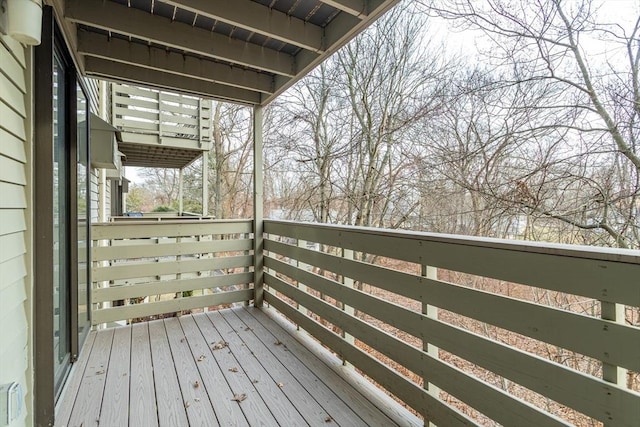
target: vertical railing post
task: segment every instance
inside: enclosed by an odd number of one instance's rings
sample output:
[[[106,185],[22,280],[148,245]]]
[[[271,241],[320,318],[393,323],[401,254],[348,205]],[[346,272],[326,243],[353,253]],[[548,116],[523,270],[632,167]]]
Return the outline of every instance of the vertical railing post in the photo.
[[[178,193],[179,204],[178,208],[179,216],[183,216],[183,200],[184,196],[183,192],[184,180],[183,168],[179,168],[179,175],[178,180],[179,178],[178,189]]]
[[[427,303],[428,295],[422,299],[422,314],[433,319],[438,319],[438,308]],[[423,387],[430,395],[439,400],[440,389],[433,384],[428,382],[428,377],[423,375]],[[439,358],[439,349],[434,345],[429,343],[427,337],[423,335],[423,351],[435,358]],[[422,265],[421,268],[421,275],[430,280],[437,280],[437,268],[432,266]],[[435,426],[425,417],[424,422],[426,426]]]
[[[204,151],[202,155],[202,217],[209,215],[208,214],[209,190],[209,183],[208,176],[209,172],[208,155],[208,151]]]
[[[294,261],[294,265],[302,270],[306,270],[309,265],[296,259]],[[306,307],[302,306],[296,301],[296,307],[303,315],[308,316],[308,310]],[[301,239],[297,239],[297,246],[304,249],[307,245],[306,241]],[[298,280],[297,285],[300,290],[306,293],[307,291],[307,286],[299,281]],[[297,325],[297,329],[300,329],[299,325]]]
[[[627,388],[627,383],[626,379],[627,375],[627,370],[619,366],[608,363],[605,359],[602,362],[602,376],[605,381]],[[601,301],[601,317],[602,319],[624,324],[625,320],[625,305],[606,301]],[[614,425],[604,421],[603,426],[607,426]]]
[[[354,251],[351,249],[342,248],[342,257],[348,260],[354,260]],[[352,278],[342,275],[342,281],[343,285],[350,288],[354,289],[354,281]],[[356,313],[353,307],[348,305],[343,301],[342,304],[342,310],[348,314],[352,316]],[[348,333],[343,330],[342,333],[343,338],[350,344],[354,345],[355,341],[354,337]],[[342,358],[343,365],[348,365],[346,359]]]
[[[263,219],[263,141],[262,133],[263,117],[263,111],[261,106],[255,106],[253,117],[253,189],[254,225],[253,229],[254,235],[254,303],[255,307],[262,307],[264,295],[263,282],[263,270],[264,266],[263,255],[264,246],[263,241],[264,224]]]

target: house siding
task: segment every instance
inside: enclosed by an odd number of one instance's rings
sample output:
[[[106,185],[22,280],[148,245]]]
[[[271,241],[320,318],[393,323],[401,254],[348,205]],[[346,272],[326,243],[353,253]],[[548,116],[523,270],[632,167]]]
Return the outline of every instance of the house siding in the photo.
[[[3,331],[0,335],[0,385],[15,382],[22,384],[25,395],[25,409],[10,427],[29,425],[32,399],[30,371],[31,349],[31,311],[29,303],[32,290],[30,282],[28,251],[28,239],[27,202],[29,198],[28,179],[28,157],[30,153],[30,115],[31,97],[27,78],[30,74],[28,56],[32,52],[8,37],[0,35],[0,322]]]

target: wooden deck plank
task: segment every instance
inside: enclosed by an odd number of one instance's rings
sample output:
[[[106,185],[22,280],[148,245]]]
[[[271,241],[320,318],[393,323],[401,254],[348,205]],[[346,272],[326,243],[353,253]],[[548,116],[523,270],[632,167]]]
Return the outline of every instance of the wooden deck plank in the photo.
[[[220,314],[253,353],[260,355],[258,361],[262,367],[270,376],[298,411],[311,426],[323,427],[332,420],[330,414],[315,400],[313,395],[307,390],[274,354],[270,351],[269,347],[278,347],[272,342],[267,345],[257,338],[252,328],[243,323],[231,310],[224,310]],[[301,375],[306,376],[314,375],[303,366],[299,365],[302,369]]]
[[[180,427],[188,425],[187,416],[184,402],[178,382],[176,371],[174,363],[166,334],[164,322],[160,320],[148,322],[154,377],[154,382],[156,393],[155,397],[158,403],[158,420],[160,426],[171,426]]]
[[[191,426],[209,426],[220,425],[221,421],[217,419],[212,403],[207,392],[206,388],[202,386],[203,382],[190,349],[185,335],[177,318],[167,318],[164,321],[170,348],[173,355],[173,359],[189,422]]]
[[[306,358],[316,362],[310,367],[305,364],[303,360],[297,357],[297,353],[307,350],[299,347],[300,343],[294,342],[293,349],[289,349],[289,345],[281,340],[268,328],[249,313],[252,309],[241,308],[232,311],[247,327],[251,328],[254,334],[289,371],[327,412],[331,420],[343,427],[347,426],[374,425],[390,425],[392,421],[375,408],[369,408],[374,416],[363,419],[344,401],[340,391],[344,389],[355,392],[343,379],[339,377],[311,353],[306,354]],[[229,317],[225,311],[225,318]]]
[[[338,374],[334,369],[345,371],[353,369],[348,367],[343,367],[341,361],[334,355],[326,351],[326,359],[322,360],[294,337],[291,332],[285,329],[262,310],[248,307],[245,311],[250,314],[261,324],[265,325],[273,335],[283,343],[297,358],[314,372],[323,372],[322,377],[330,386],[350,407],[354,409],[367,425],[390,425],[399,424],[405,426],[411,426],[422,425],[422,421],[415,416],[405,420],[408,411],[395,404],[399,412],[392,420],[375,404],[362,394],[360,390],[345,379],[345,375]],[[386,405],[390,411],[393,407]],[[293,324],[290,329],[296,329]]]
[[[228,345],[230,350],[238,361],[239,366],[228,367],[230,368],[243,369],[252,381],[256,389],[267,405],[269,409],[280,425],[291,425],[299,426],[308,425],[306,421],[287,397],[283,391],[258,362],[258,356],[246,346],[239,336],[224,319],[218,310],[206,313],[212,321],[214,325]]]
[[[150,340],[148,323],[136,323],[131,326],[132,331],[130,373],[129,396],[129,425],[134,426],[158,427],[158,410],[156,402],[156,395],[154,383],[154,371],[151,356]]]
[[[55,426],[67,426],[71,416],[74,405],[89,358],[97,333],[94,331],[89,333],[77,360],[70,373],[69,379],[65,387],[63,394],[60,398],[60,407],[55,418]]]
[[[100,413],[99,424],[103,426],[122,426],[128,423],[130,367],[131,333],[131,327],[123,326],[114,329],[112,348],[117,351],[111,351],[104,392],[102,399],[102,405]]]
[[[114,332],[114,329],[108,329],[97,334],[83,375],[81,384],[79,388],[74,407],[68,425],[73,427],[80,426],[85,427],[94,426],[98,426],[102,399],[104,390],[111,352]]]
[[[179,320],[183,330],[193,358],[196,362],[196,365],[202,379],[202,387],[206,390],[210,400],[214,406],[216,415],[220,424],[224,426],[232,425],[237,426],[248,426],[249,424],[237,402],[232,400],[234,394],[226,380],[220,367],[216,362],[211,349],[194,320],[193,316],[182,316]]]
[[[366,426],[418,425],[414,422],[405,422],[395,415],[405,411],[393,402],[358,393],[360,389],[350,383],[357,376],[353,370],[345,368],[351,376],[344,376],[337,357],[321,354],[318,349],[308,350],[306,341],[298,337],[294,327],[258,309],[238,307],[231,309],[135,324],[127,327],[108,329],[90,333],[78,361],[74,367],[58,406],[55,426],[179,426],[212,425],[265,426],[314,425]],[[231,399],[242,394],[247,398],[239,402]],[[220,342],[227,343],[218,348]]]
[[[261,425],[272,426],[279,425],[264,401],[256,389],[252,379],[248,377],[244,370],[238,370],[238,372],[233,372],[228,369],[241,365],[228,348],[219,344],[224,340],[207,315],[197,315],[193,317],[202,334],[210,346],[212,358],[218,366],[227,382],[229,386],[233,396],[245,394],[246,399],[240,402],[234,401],[241,409],[250,425],[255,426]]]

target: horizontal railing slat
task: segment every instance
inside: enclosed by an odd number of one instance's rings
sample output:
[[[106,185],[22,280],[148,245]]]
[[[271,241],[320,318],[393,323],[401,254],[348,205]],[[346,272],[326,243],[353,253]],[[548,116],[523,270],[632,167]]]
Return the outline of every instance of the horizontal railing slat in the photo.
[[[439,236],[422,233],[396,232],[352,227],[297,223],[282,221],[265,221],[265,233],[295,238],[435,267],[504,280],[577,295],[640,307],[640,288],[629,286],[640,274],[640,255],[635,251],[600,251],[589,248],[552,245],[547,246],[493,239],[466,238],[453,236]]]
[[[316,266],[334,272],[338,272],[346,277],[366,283],[415,300],[420,300],[424,292],[417,284],[419,277],[406,273],[347,258],[337,256],[322,252],[309,250],[269,239],[264,239],[264,249],[310,265]]]
[[[238,273],[188,279],[169,280],[146,283],[139,283],[131,285],[116,286],[94,289],[92,293],[92,302],[97,303],[120,300],[130,298],[146,296],[215,288],[236,285],[247,284],[253,282],[253,272]]]
[[[275,308],[341,356],[349,360],[369,376],[403,401],[423,414],[429,414],[429,419],[436,424],[444,426],[478,426],[473,420],[429,394],[423,389],[402,376],[362,350],[350,344],[340,337],[328,330],[311,319],[303,315],[271,293],[269,290],[264,293],[265,301]]]
[[[98,267],[93,267],[93,281],[99,281],[118,280],[171,274],[194,273],[192,272],[210,271],[220,269],[242,267],[248,267],[253,265],[253,255],[239,255],[237,256],[230,256],[198,259],[194,260],[173,260],[165,262],[125,263],[127,264]]]
[[[416,276],[417,281],[415,285],[421,292],[423,302],[542,341],[621,366],[640,372],[640,329],[609,321],[585,316],[561,310],[461,286]],[[330,292],[333,286],[330,280],[281,262],[269,257],[265,257],[265,265],[304,283],[318,288],[322,287],[322,292]],[[340,294],[335,297],[349,305],[354,305],[351,299],[357,297],[349,288],[340,288]],[[411,333],[412,322],[408,320],[406,325],[396,325],[401,329]],[[360,268],[366,269],[364,262]]]
[[[127,246],[109,246],[97,247],[93,249],[93,261],[103,261],[108,260],[170,256],[188,255],[208,253],[240,251],[251,250],[253,239],[214,240],[191,242],[162,243],[162,238],[158,244],[151,240],[146,241],[140,240],[127,240],[132,244]]]
[[[134,223],[120,222],[98,224],[92,225],[92,240],[121,239],[147,238],[168,237],[184,237],[206,235],[252,233],[252,220],[227,221],[213,220],[190,220],[162,222],[150,220],[152,221],[142,221]]]
[[[230,291],[208,295],[179,298],[171,300],[115,307],[93,310],[92,315],[92,324],[94,325],[121,320],[162,314],[203,307],[247,301],[253,299],[253,289],[248,289],[244,290]]]
[[[559,420],[526,403],[512,397],[504,392],[465,373],[394,337],[324,301],[298,289],[271,274],[265,273],[265,283],[277,291],[294,300],[301,305],[337,326],[356,338],[415,373],[488,416],[504,425],[535,426],[568,425]]]
[[[423,339],[440,348],[496,373],[557,401],[571,406],[590,416],[603,421],[614,419],[622,425],[630,425],[640,414],[629,413],[628,408],[637,407],[640,412],[640,396],[630,394],[620,387],[593,377],[585,375],[555,363],[518,350],[428,317],[403,307],[345,286],[270,257],[265,257],[265,266],[298,281],[354,308],[381,320],[390,325]]]

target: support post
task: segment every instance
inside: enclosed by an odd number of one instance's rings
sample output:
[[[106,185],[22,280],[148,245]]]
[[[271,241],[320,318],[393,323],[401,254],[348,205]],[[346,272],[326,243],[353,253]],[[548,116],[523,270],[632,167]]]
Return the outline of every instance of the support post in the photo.
[[[604,359],[602,362],[602,370],[603,380],[617,385],[624,388],[627,388],[627,369],[608,363]],[[601,301],[601,317],[602,319],[624,324],[625,320],[625,306],[622,304],[612,303],[614,302]],[[606,427],[615,424],[611,423],[605,422],[602,424]]]
[[[422,314],[430,318],[437,319],[438,317],[438,311],[437,307],[427,304],[428,295],[427,297],[423,297],[422,306]],[[439,400],[440,389],[433,384],[428,382],[428,377],[423,375],[423,387],[430,395]],[[432,280],[437,280],[437,268],[429,266],[423,265],[421,267],[421,275],[426,278]],[[439,351],[437,347],[428,343],[427,337],[423,336],[423,351],[427,352],[429,355],[435,358],[439,358]],[[426,426],[432,427],[434,426],[425,415],[424,424]]]
[[[263,282],[263,270],[264,266],[263,257],[263,233],[264,229],[263,216],[263,143],[262,135],[263,111],[261,106],[255,106],[253,114],[253,196],[254,220],[253,224],[254,242],[253,248],[254,252],[254,306],[262,308],[264,295]]]
[[[354,260],[354,252],[352,249],[348,249],[342,248],[342,257],[349,260]],[[351,278],[343,276],[342,281],[343,285],[352,289],[354,288],[354,280]],[[342,306],[342,310],[351,316],[355,316],[355,311],[353,307],[346,305],[343,301]],[[355,344],[355,340],[353,336],[343,330],[342,334],[344,338],[349,344],[353,345]],[[344,366],[348,366],[348,362],[343,357],[342,361]]]
[[[301,261],[297,260],[293,260],[294,265],[302,270],[307,270],[309,266],[305,263]],[[308,316],[308,310],[306,307],[302,306],[298,303],[296,303],[298,311],[300,311],[304,316]],[[307,247],[307,241],[297,238],[297,246],[303,249]],[[297,286],[300,290],[306,293],[307,291],[307,286],[304,284],[298,281]],[[296,325],[298,330],[300,330],[300,326]]]
[[[208,152],[203,152],[202,157],[202,216],[208,216],[209,194],[209,181],[208,179],[209,171]]]
[[[179,177],[178,190],[179,194],[178,195],[179,202],[178,211],[179,216],[183,216],[183,196],[184,198],[183,189],[183,185],[184,185],[183,181],[184,179],[183,168],[179,168]]]

